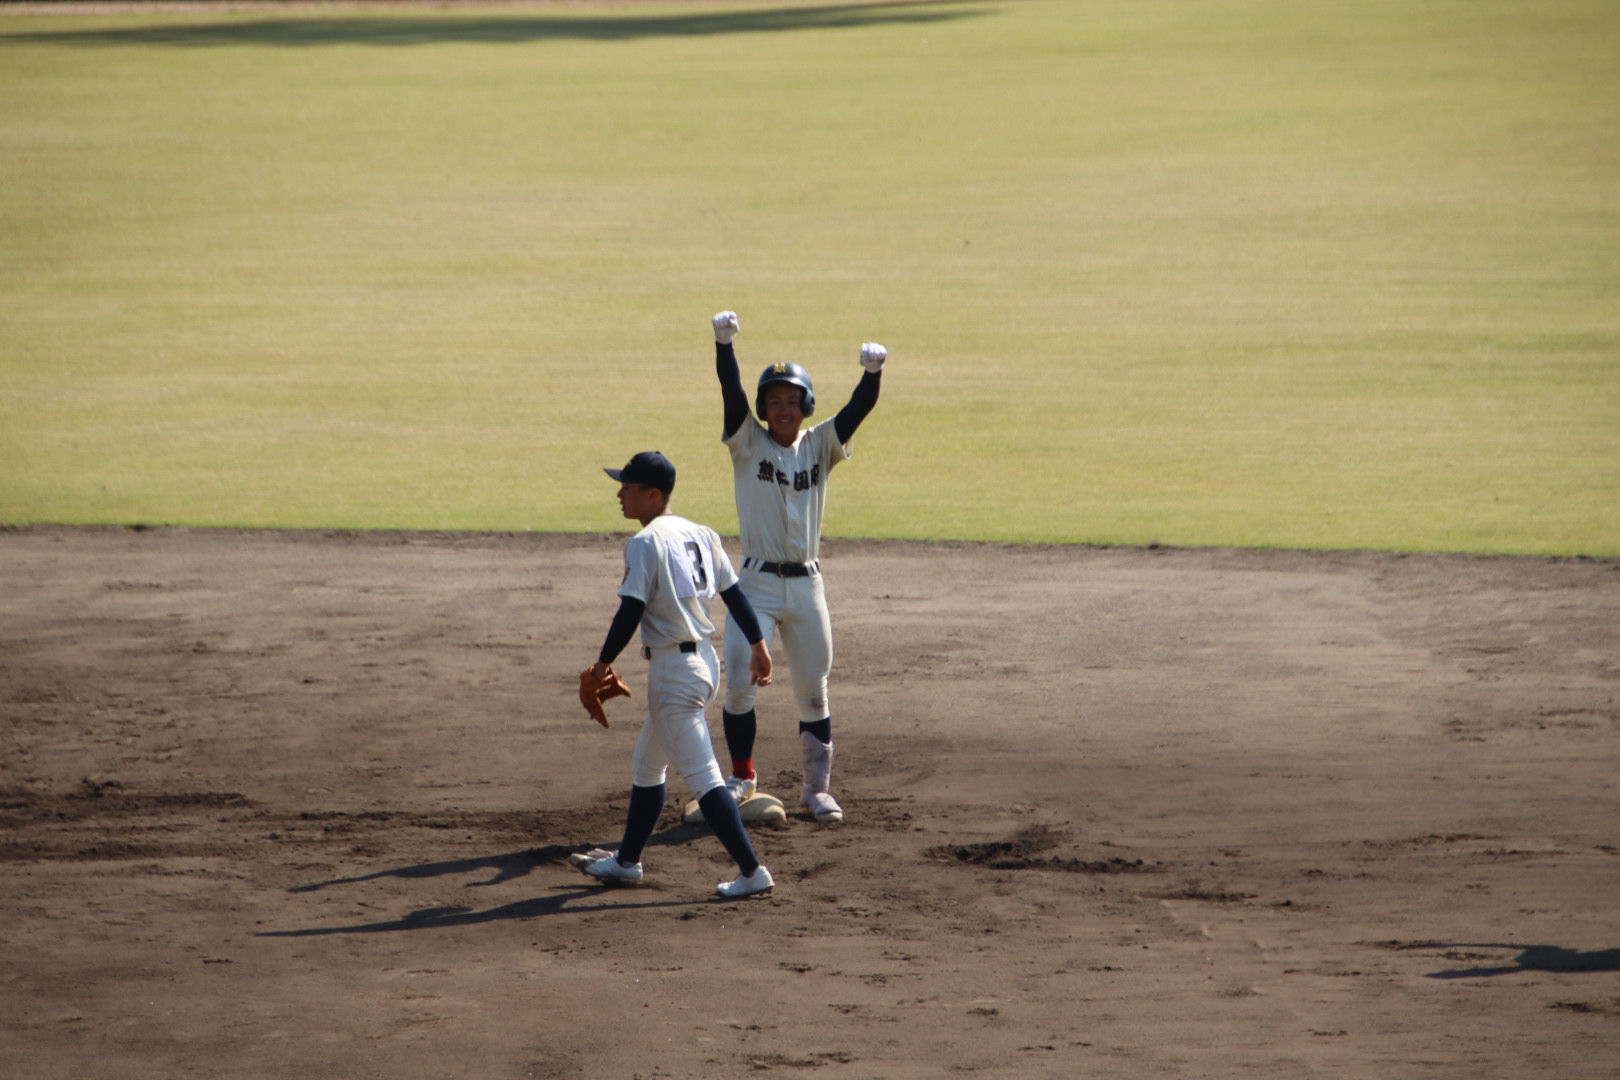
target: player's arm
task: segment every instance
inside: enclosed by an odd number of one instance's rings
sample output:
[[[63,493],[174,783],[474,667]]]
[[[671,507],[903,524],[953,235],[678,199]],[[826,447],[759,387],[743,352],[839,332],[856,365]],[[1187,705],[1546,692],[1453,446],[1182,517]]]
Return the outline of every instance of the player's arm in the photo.
[[[723,438],[729,440],[750,416],[750,404],[742,383],[732,340],[740,330],[735,312],[725,311],[713,316],[716,344],[716,371],[720,383],[724,407]]]
[[[620,606],[611,624],[599,655],[595,673],[599,678],[630,642],[640,623],[645,607],[645,602],[634,597],[622,596]]]
[[[887,355],[886,349],[878,343],[865,343],[862,347],[860,362],[865,370],[849,402],[834,418],[835,432],[840,443],[848,443],[861,423],[875,406],[878,400],[881,383],[881,374]]]
[[[754,684],[763,686],[769,684],[772,672],[772,659],[752,605],[738,583],[733,585],[718,594],[751,647],[750,670]]]

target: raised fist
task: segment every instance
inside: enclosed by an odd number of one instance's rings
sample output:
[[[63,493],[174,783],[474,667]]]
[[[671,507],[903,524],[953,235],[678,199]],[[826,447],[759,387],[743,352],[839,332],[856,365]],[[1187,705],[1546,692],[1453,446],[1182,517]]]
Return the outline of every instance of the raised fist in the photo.
[[[883,345],[873,342],[863,343],[861,348],[860,361],[865,370],[872,373],[877,373],[882,370],[887,356],[887,350]]]
[[[732,311],[723,311],[714,315],[712,320],[717,344],[729,344],[740,331],[739,321],[736,313]]]

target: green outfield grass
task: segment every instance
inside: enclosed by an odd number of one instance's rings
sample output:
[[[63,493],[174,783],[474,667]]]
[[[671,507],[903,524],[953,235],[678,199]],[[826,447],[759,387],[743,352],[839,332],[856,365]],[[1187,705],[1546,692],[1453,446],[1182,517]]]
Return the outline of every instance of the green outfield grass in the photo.
[[[593,531],[623,528],[602,467],[659,447],[682,467],[677,509],[734,532],[708,316],[726,306],[741,312],[744,377],[779,359],[809,365],[828,417],[855,385],[862,340],[890,346],[883,398],[834,482],[831,535],[1620,555],[1620,7],[1611,0],[987,0],[937,4],[581,6],[0,17],[0,522]]]

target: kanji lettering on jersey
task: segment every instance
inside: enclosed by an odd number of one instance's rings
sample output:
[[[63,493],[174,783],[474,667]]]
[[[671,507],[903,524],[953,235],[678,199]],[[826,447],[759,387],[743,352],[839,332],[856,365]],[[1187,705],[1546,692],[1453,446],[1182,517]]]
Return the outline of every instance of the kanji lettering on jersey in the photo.
[[[821,464],[817,463],[808,471],[799,471],[792,474],[791,485],[795,491],[805,491],[820,485],[821,479]],[[782,486],[788,486],[790,482],[789,474],[778,468],[768,460],[759,461],[757,479],[767,483],[773,482]]]

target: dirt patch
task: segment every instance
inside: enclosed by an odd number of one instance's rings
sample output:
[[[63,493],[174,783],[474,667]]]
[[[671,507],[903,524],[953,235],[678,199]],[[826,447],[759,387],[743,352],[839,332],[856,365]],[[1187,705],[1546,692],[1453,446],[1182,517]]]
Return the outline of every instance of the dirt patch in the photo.
[[[602,890],[568,868],[566,855],[618,839],[637,707],[619,700],[605,732],[579,710],[574,686],[613,613],[623,537],[16,528],[0,531],[0,1025],[12,1069],[32,1078],[312,1077],[907,1077],[1242,1076],[1608,1077],[1620,1047],[1615,758],[1620,736],[1620,564],[1602,560],[830,541],[824,554],[837,637],[833,700],[842,827],[820,826],[801,813],[753,835],[779,883],[771,899],[723,904],[711,892],[728,864],[707,830],[679,822],[679,781],[647,857],[647,886]],[[785,688],[761,696],[762,787],[795,804],[798,785],[795,721]]]

